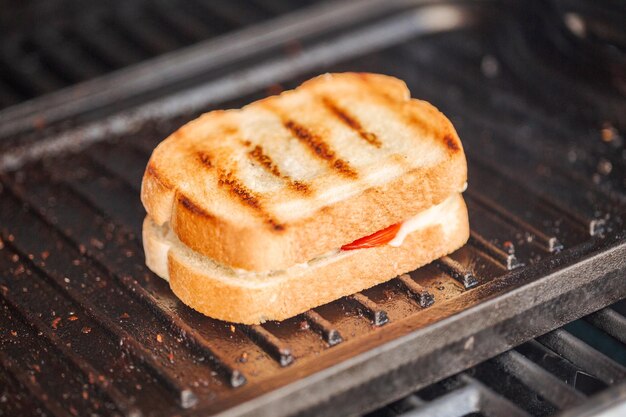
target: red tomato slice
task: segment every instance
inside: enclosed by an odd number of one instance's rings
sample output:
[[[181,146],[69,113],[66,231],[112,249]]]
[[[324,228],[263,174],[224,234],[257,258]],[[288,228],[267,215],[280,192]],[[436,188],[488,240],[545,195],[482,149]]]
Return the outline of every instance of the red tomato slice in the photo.
[[[341,250],[352,250],[366,248],[371,248],[383,245],[389,242],[394,239],[401,226],[402,223],[397,223],[363,238],[358,239],[351,243],[345,245],[341,247]]]

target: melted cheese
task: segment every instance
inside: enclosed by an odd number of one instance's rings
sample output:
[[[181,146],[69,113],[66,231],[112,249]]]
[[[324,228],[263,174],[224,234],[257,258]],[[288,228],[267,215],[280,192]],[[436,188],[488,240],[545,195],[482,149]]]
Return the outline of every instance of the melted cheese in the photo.
[[[451,227],[448,223],[444,223],[443,220],[447,218],[444,214],[448,211],[450,205],[454,200],[455,196],[452,196],[443,202],[426,210],[419,213],[403,222],[395,237],[387,244],[393,247],[397,247],[401,246],[408,235],[418,230],[435,225],[441,224],[446,234]]]

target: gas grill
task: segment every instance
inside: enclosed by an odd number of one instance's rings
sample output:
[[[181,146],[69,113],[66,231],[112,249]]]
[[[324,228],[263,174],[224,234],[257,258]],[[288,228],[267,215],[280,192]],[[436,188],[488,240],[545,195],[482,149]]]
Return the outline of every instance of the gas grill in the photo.
[[[624,6],[610,1],[601,10],[584,1],[533,2],[530,8],[493,1],[453,2],[373,0],[312,3],[298,10],[288,1],[194,2],[132,2],[133,6],[94,9],[99,19],[98,33],[85,32],[88,7],[76,6],[75,20],[59,15],[38,39],[56,44],[50,48],[23,35],[2,40],[0,147],[0,415],[91,416],[289,416],[293,415],[372,416],[592,416],[603,412],[626,413],[626,154],[623,133],[626,129]],[[449,116],[460,134],[468,157],[469,187],[465,194],[471,220],[471,240],[460,250],[406,275],[287,320],[248,327],[207,318],[184,306],[170,291],[167,283],[145,268],[140,227],[145,213],[139,199],[140,180],[153,147],[182,124],[215,108],[233,108],[296,85],[325,71],[366,71],[390,74],[405,80],[414,96],[428,100]],[[41,59],[34,68],[27,56],[10,55],[12,41]],[[34,3],[16,16],[33,20],[47,10]],[[76,39],[85,65],[77,69]],[[64,82],[48,83],[63,74]]]

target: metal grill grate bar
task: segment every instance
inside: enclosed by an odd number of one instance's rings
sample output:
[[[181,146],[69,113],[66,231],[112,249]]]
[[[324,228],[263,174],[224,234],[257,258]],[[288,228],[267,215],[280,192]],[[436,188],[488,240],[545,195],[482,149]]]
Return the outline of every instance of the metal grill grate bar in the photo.
[[[269,355],[279,362],[282,367],[287,366],[294,362],[294,358],[290,347],[289,347],[278,338],[271,333],[262,326],[258,325],[247,326],[243,325],[236,326],[252,340],[265,350]]]
[[[497,394],[477,380],[465,374],[462,374],[457,377],[465,385],[460,388],[454,390],[414,410],[408,412],[401,415],[403,417],[429,417],[433,416],[448,417],[462,417],[474,413],[480,413],[480,415],[487,417],[498,417],[506,415],[512,417],[530,417],[528,413],[518,407],[503,397]]]
[[[616,311],[610,308],[606,308],[588,316],[585,319],[593,325],[597,327],[621,342],[621,343],[626,344],[626,317],[625,317]]]
[[[538,228],[532,225],[501,205],[479,193],[469,189],[465,195],[468,197],[469,201],[473,201],[481,205],[495,213],[506,221],[530,233],[534,237],[533,241],[540,245],[541,248],[548,252],[554,252],[563,248],[562,244],[558,240],[556,236],[547,234]]]
[[[71,42],[56,31],[47,30],[33,35],[33,41],[39,51],[47,69],[52,72],[58,77],[69,83],[73,83],[95,77],[103,72],[103,68],[98,65],[90,57],[83,54]]]
[[[494,362],[500,366],[507,372],[557,407],[563,409],[580,404],[585,400],[585,396],[560,380],[539,366],[516,351],[512,350],[494,358]]]
[[[489,255],[493,257],[504,266],[508,271],[519,267],[523,265],[518,260],[514,253],[508,253],[503,250],[489,241],[477,232],[472,230],[470,233],[470,243],[480,249],[484,251]]]
[[[102,61],[106,63],[111,67],[123,67],[138,62],[144,55],[140,53],[121,37],[113,28],[108,25],[102,25],[95,18],[94,21],[76,25],[70,29],[75,36],[76,41]],[[96,26],[97,36],[92,33],[91,28]]]
[[[158,19],[164,22],[173,29],[173,34],[184,38],[188,41],[196,41],[202,39],[208,38],[216,34],[202,19],[192,13],[187,13],[184,8],[170,4],[166,1],[158,1],[154,3],[154,8],[149,9]]]
[[[611,359],[594,349],[563,329],[559,329],[540,337],[537,340],[555,352],[564,357],[590,374],[595,376],[610,385],[618,381],[626,378],[626,369]]]
[[[320,334],[326,342],[331,346],[333,346],[342,342],[343,338],[340,333],[329,321],[325,319],[318,313],[313,310],[310,310],[306,312],[305,311],[304,316],[311,329]]]
[[[148,19],[139,17],[134,11],[128,10],[128,11],[117,13],[112,21],[114,27],[126,35],[128,39],[143,50],[149,51],[152,54],[160,54],[177,49],[180,45],[174,38],[165,33],[162,29],[151,24]]]
[[[422,286],[412,279],[410,275],[406,274],[402,274],[397,278],[402,285],[408,293],[410,297],[416,301],[421,308],[426,308],[434,304],[435,300],[432,294],[429,292]]]
[[[36,77],[29,77],[28,74],[32,74],[40,64],[36,62],[26,63],[20,56],[8,56],[4,51],[0,51],[0,69],[3,73],[5,78],[13,88],[17,90],[23,95],[27,97],[31,97],[51,92],[64,86],[64,82],[52,76],[46,72],[38,71]]]
[[[458,281],[463,285],[465,289],[469,289],[474,287],[478,285],[478,281],[474,275],[472,271],[471,271],[449,256],[445,256],[436,261],[435,260],[435,265]]]
[[[357,307],[361,313],[371,321],[376,326],[381,326],[388,323],[389,319],[386,311],[381,308],[373,301],[368,297],[362,293],[356,293],[349,297],[349,299],[356,303]]]

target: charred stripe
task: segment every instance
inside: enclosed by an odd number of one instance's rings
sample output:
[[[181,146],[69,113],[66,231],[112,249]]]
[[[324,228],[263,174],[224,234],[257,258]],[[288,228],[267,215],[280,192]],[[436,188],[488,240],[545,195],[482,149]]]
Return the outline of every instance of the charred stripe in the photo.
[[[318,135],[312,132],[304,126],[290,119],[285,119],[283,122],[284,126],[297,138],[305,144],[320,158],[329,162],[330,166],[338,171],[342,174],[348,177],[353,178],[357,177],[357,172],[345,161],[336,157],[335,153],[325,141]]]
[[[325,107],[347,126],[356,131],[360,137],[370,144],[378,148],[382,147],[382,143],[374,133],[366,131],[361,124],[356,118],[340,107],[331,99],[329,97],[323,96],[321,99]]]

